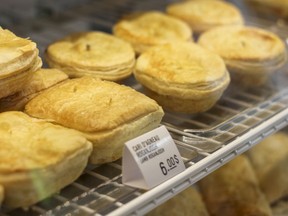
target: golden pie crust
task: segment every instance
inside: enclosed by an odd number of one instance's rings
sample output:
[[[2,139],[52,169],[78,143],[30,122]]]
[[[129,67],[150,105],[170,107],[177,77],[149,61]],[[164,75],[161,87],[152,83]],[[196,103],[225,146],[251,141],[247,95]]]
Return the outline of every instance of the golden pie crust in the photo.
[[[26,83],[29,79],[30,75],[37,70],[42,66],[42,60],[38,56],[39,51],[37,48],[36,44],[28,39],[25,39],[17,36],[9,30],[0,28],[0,84],[0,98],[13,94],[21,89]]]
[[[198,216],[209,216],[209,215],[204,202],[203,203],[202,197],[199,191],[192,187],[190,187],[175,196],[174,197],[167,201],[163,204],[157,207],[148,213],[146,216],[172,216],[170,215],[177,216],[189,215]]]
[[[147,94],[158,102],[165,109],[171,111],[189,113],[194,113],[203,112],[211,108],[218,100],[230,82],[230,78],[223,61],[219,56],[191,42],[177,42],[155,47],[142,54],[137,60],[136,66],[134,74],[136,79],[148,90]]]
[[[30,78],[20,91],[12,95],[0,99],[0,112],[16,110],[20,111],[23,110],[27,102],[40,93],[45,89],[46,89],[54,85],[67,79],[69,79],[68,78],[67,74],[57,69],[43,68],[42,68],[32,74]]]
[[[25,110],[29,115],[39,118],[46,119],[58,124],[81,131],[87,139],[93,143],[93,151],[90,160],[91,163],[98,164],[109,162],[119,159],[122,155],[122,149],[125,142],[158,126],[164,114],[162,108],[153,100],[129,87],[112,82],[90,77],[83,77],[66,81],[46,90],[34,98],[26,105]]]
[[[272,216],[271,208],[265,196],[260,187],[252,166],[247,158],[243,155],[240,155],[231,161],[199,181],[200,190],[202,194],[205,203],[210,215],[233,216],[253,215]]]
[[[21,207],[28,206],[45,198],[58,191],[78,178],[86,166],[88,159],[92,149],[92,145],[77,131],[52,124],[38,119],[32,118],[22,112],[14,111],[8,112],[0,113],[0,130],[1,134],[0,163],[0,185],[4,186],[5,194],[3,205],[10,208]]]
[[[288,150],[287,146],[288,140],[288,134],[283,132],[279,132],[268,137],[264,140],[248,151],[248,155],[252,165],[259,180],[260,185],[267,198],[270,203],[273,203],[288,195],[288,181],[287,177],[288,171]]]
[[[60,69],[65,72],[71,77],[81,77],[87,75],[107,80],[116,81],[123,79],[131,75],[135,62],[135,54],[133,49],[130,44],[112,35],[105,33],[95,31],[93,32],[83,32],[70,35],[58,41],[56,41],[49,45],[45,53],[45,57],[48,64],[51,67]]]
[[[253,8],[255,12],[257,12],[259,16],[267,16],[271,17],[271,16],[284,18],[287,19],[288,15],[288,1],[286,0],[246,0],[243,2],[247,3],[247,5]]]
[[[218,26],[231,25],[243,25],[244,21],[241,12],[237,7],[230,3],[222,1],[208,0],[202,1],[204,0],[192,0],[194,1],[189,1],[171,4],[166,9],[167,13],[188,23],[195,33],[199,34],[210,29]]]
[[[149,48],[158,45],[169,43],[180,40],[181,41],[192,41],[192,31],[188,25],[184,22],[178,19],[160,12],[154,11],[148,11],[150,12],[141,13],[136,16],[130,16],[133,18],[123,19],[114,25],[113,30],[114,35],[127,41],[132,45],[137,54],[144,52]]]
[[[199,37],[198,43],[205,48],[218,54],[223,58],[232,77],[236,81],[245,85],[261,85],[267,82],[269,76],[272,72],[276,71],[284,65],[286,61],[286,49],[284,43],[278,36],[271,32],[256,27],[242,26],[235,26],[231,27],[218,27],[204,33]]]
[[[0,205],[1,207],[4,197],[4,189],[2,185],[0,185]]]

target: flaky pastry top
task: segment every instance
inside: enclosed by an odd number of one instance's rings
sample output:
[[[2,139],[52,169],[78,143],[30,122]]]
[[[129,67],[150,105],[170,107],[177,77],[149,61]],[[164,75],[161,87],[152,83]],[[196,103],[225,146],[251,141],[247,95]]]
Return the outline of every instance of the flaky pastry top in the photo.
[[[0,62],[0,78],[4,78],[11,75],[27,69],[31,66],[38,54],[38,50],[35,43],[30,40],[19,37],[10,31],[6,29],[0,29],[0,57],[1,55]]]
[[[114,68],[119,65],[128,64],[135,59],[135,54],[133,49],[130,44],[112,35],[105,33],[95,31],[93,32],[86,32],[76,33],[68,36],[64,38],[49,45],[46,52],[50,59],[64,66],[73,66],[77,68],[85,68],[93,70],[109,68]]]
[[[67,127],[76,129],[85,132],[100,132],[114,129],[125,124],[136,120],[156,111],[162,110],[160,106],[153,100],[141,93],[127,86],[122,85],[109,81],[105,81],[87,76],[80,78],[68,80],[44,91],[44,92],[34,98],[26,105],[25,109],[28,114],[40,118],[47,119]]]
[[[121,20],[113,27],[113,31],[115,35],[126,40],[131,43],[136,45],[141,44],[152,46],[156,45],[163,44],[177,40],[187,41],[192,39],[192,32],[190,28],[187,24],[180,20],[173,17],[160,12],[150,11],[145,13],[139,14],[139,15],[129,19],[125,19]]]
[[[68,75],[61,71],[57,69],[47,68],[42,68],[34,72],[33,72],[27,83],[23,86],[23,88],[14,94],[8,96],[0,99],[0,111],[15,110],[22,110],[21,102],[28,100],[45,89],[57,84],[58,83],[64,80],[68,79]]]
[[[135,74],[137,79],[138,79],[153,90],[160,93],[163,89],[164,92],[176,90],[182,91],[185,89],[189,91],[208,91],[218,86],[222,82],[227,81],[228,77],[226,68],[223,60],[217,55],[191,42],[177,42],[179,43],[168,44],[155,47],[150,49],[139,57],[136,63]]]
[[[212,29],[202,34],[199,39],[198,43],[209,50],[214,52],[220,55],[225,60],[232,60],[252,62],[263,62],[269,60],[273,60],[282,56],[286,54],[285,46],[282,40],[275,34],[266,30],[261,29],[256,27],[242,26],[231,26],[227,27],[220,27]]]
[[[32,118],[21,112],[12,111],[10,112],[6,112],[0,113],[0,134],[1,132],[0,141],[1,145],[0,152],[0,176],[11,173],[29,172],[30,170],[43,168],[58,164],[65,159],[83,148],[92,150],[92,146],[79,132],[49,123],[38,119]]]
[[[68,75],[62,71],[57,69],[51,68],[40,68],[40,69],[33,73],[33,74],[28,82],[21,91],[16,94],[19,96],[27,96],[27,95],[35,93],[50,87],[64,80],[68,79]]]
[[[194,0],[192,1],[182,2],[169,5],[166,9],[167,13],[189,23],[193,30],[199,31],[203,31],[212,27],[224,25],[230,25],[239,24],[239,25],[243,24],[243,18],[241,13],[239,9],[232,4],[225,2],[221,1],[209,0]]]

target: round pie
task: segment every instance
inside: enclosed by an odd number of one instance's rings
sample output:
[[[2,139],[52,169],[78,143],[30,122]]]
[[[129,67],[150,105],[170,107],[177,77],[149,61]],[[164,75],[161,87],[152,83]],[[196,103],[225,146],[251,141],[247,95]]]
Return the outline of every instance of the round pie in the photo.
[[[134,49],[138,54],[144,52],[149,48],[158,45],[169,43],[180,40],[181,41],[188,41],[192,40],[192,31],[188,25],[184,22],[178,19],[160,12],[151,11],[132,16],[128,19],[121,20],[113,27],[113,31],[116,36],[121,38],[131,43]]]
[[[286,49],[283,41],[278,36],[271,32],[259,28],[246,26],[228,26],[224,27],[218,27],[210,30],[202,34],[197,42],[205,48],[220,55],[224,60],[233,79],[239,83],[246,85],[261,85],[267,82],[270,73],[276,71],[286,62]]]
[[[72,34],[64,38],[49,45],[46,51],[45,55],[47,63],[51,67],[60,69],[65,72],[71,77],[81,77],[87,75],[107,80],[116,81],[123,79],[131,75],[135,62],[135,54],[133,49],[130,44],[112,35],[106,33],[96,32],[85,32]]]
[[[191,42],[174,42],[176,43],[158,46],[150,49],[141,55],[137,60],[134,74],[136,79],[146,88],[148,96],[149,96],[156,100],[165,109],[169,111],[188,113],[194,113],[203,112],[211,108],[218,100],[230,82],[230,78],[223,61],[218,55],[206,50],[198,45]]]
[[[222,1],[208,0],[202,1],[204,0],[194,0],[192,1],[182,2],[169,5],[166,9],[167,13],[184,21],[189,24],[195,33],[201,33],[207,30],[218,26],[229,25],[243,25],[243,19],[242,15],[240,11],[237,7],[230,3]]]

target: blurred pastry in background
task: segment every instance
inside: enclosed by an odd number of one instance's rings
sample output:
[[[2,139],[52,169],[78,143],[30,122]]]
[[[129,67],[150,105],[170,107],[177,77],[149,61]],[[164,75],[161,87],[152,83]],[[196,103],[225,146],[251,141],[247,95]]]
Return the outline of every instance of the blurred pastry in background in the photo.
[[[61,71],[62,70],[54,69],[42,68],[33,73],[31,77],[27,82],[25,86],[18,92],[14,94],[1,99],[0,100],[0,112],[16,110],[21,111],[23,110],[27,102],[29,101],[44,90],[54,85],[67,79],[69,79],[68,78],[67,74]]]
[[[200,194],[195,188],[191,187],[190,187],[180,193],[148,213],[146,216],[172,216],[170,215],[177,216],[186,216],[190,215],[197,216],[209,216],[208,212]]]
[[[218,100],[222,95],[224,91],[230,83],[230,76],[221,57],[211,52],[192,42],[175,42],[173,43],[154,47],[144,53],[137,59],[136,66],[134,73],[136,80],[140,82],[145,88],[146,94],[158,102],[165,110],[169,111],[185,113],[197,113],[209,110]]]
[[[259,185],[258,180],[248,159],[244,155],[240,155],[220,168],[199,181],[200,190],[202,194],[205,203],[210,215],[217,216],[272,216],[271,209],[268,202]]]
[[[39,53],[36,43],[30,40],[19,37],[7,29],[3,29],[0,27],[0,83],[0,98],[2,98],[13,94],[22,89],[23,87],[28,81],[32,74],[42,66],[42,61],[38,55]]]
[[[177,41],[192,41],[192,31],[188,25],[181,20],[157,11],[149,11],[130,16],[119,21],[113,26],[113,31],[114,35],[127,41],[132,45],[135,51],[139,54],[145,51],[149,48],[158,45],[170,43],[173,43]]]
[[[171,15],[184,21],[189,24],[189,25],[197,35],[212,28],[220,26],[229,25],[243,25],[244,21],[243,17],[240,10],[235,6],[231,3],[223,1],[208,0],[202,1],[204,0],[195,0],[189,1],[175,3],[170,5],[166,8],[166,12]]]
[[[273,73],[279,70],[286,62],[286,50],[284,42],[275,34],[269,31],[257,27],[241,26],[226,26],[224,27],[218,27],[205,32],[201,35],[198,41],[198,44],[211,51],[221,56],[225,62],[232,79],[235,83],[247,86],[259,86],[265,84]]]
[[[26,207],[35,203],[57,192],[74,181],[80,176],[87,164],[88,159],[92,149],[92,145],[77,131],[65,128],[61,126],[52,124],[29,116],[22,112],[14,111],[0,113],[0,141],[1,145],[0,152],[0,183],[4,188],[5,193],[3,205],[8,208]]]
[[[130,44],[110,34],[96,31],[87,32],[75,33],[55,42],[51,43],[48,47],[45,53],[45,58],[48,64],[52,68],[57,68],[68,74],[71,78],[84,76],[88,75],[106,80],[117,81],[124,79],[131,75],[135,62],[135,53]]]
[[[125,142],[157,127],[159,124],[164,114],[162,108],[153,100],[141,93],[129,87],[112,82],[90,77],[83,77],[68,80],[46,90],[31,100],[25,107],[25,111],[30,115],[34,117],[48,120],[54,123],[81,131],[84,136],[93,143],[93,151],[90,157],[90,163],[99,164],[110,162],[121,158],[123,147]]]
[[[1,207],[4,197],[4,189],[2,185],[0,185],[0,205]]]
[[[278,200],[288,195],[288,139],[288,135],[283,132],[279,132],[275,134],[268,137],[247,152],[259,181],[261,188],[265,194],[271,204]]]
[[[272,207],[273,216],[287,216],[288,214],[288,200],[286,196],[286,199],[282,200],[280,200],[276,203],[273,204]]]
[[[288,17],[288,1],[286,0],[244,0],[245,3],[249,6],[256,12],[258,16],[262,16],[270,18],[276,17],[281,18],[287,19]]]

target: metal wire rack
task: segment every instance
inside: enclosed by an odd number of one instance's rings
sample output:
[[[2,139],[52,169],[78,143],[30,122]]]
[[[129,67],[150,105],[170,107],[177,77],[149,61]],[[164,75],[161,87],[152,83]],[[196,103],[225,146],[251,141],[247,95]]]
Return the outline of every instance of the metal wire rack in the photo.
[[[0,215],[24,215],[82,215],[94,215],[98,216],[105,215],[142,215],[146,213],[191,185],[240,154],[244,152],[266,137],[288,125],[288,89],[285,84],[288,82],[287,65],[266,86],[259,88],[244,88],[231,85],[218,103],[210,111],[196,115],[189,115],[166,112],[161,124],[166,126],[177,145],[186,167],[185,171],[154,188],[148,191],[141,190],[123,185],[121,173],[121,160],[99,166],[88,165],[82,175],[74,182],[53,196],[26,209],[1,209]],[[53,19],[42,18],[28,26],[15,29],[16,33],[23,36],[28,36],[37,43],[42,56],[48,44],[72,32],[97,29],[110,32],[113,25],[122,15],[131,11],[146,10],[163,10],[166,5],[175,1],[155,1],[151,0],[147,1],[123,0],[118,1],[109,0],[105,1],[95,1],[77,8],[55,14]],[[247,23],[274,31],[284,39],[288,34],[288,30],[284,27],[271,22],[254,18],[247,18]],[[142,86],[136,82],[132,76],[122,83],[128,85],[142,92]]]

